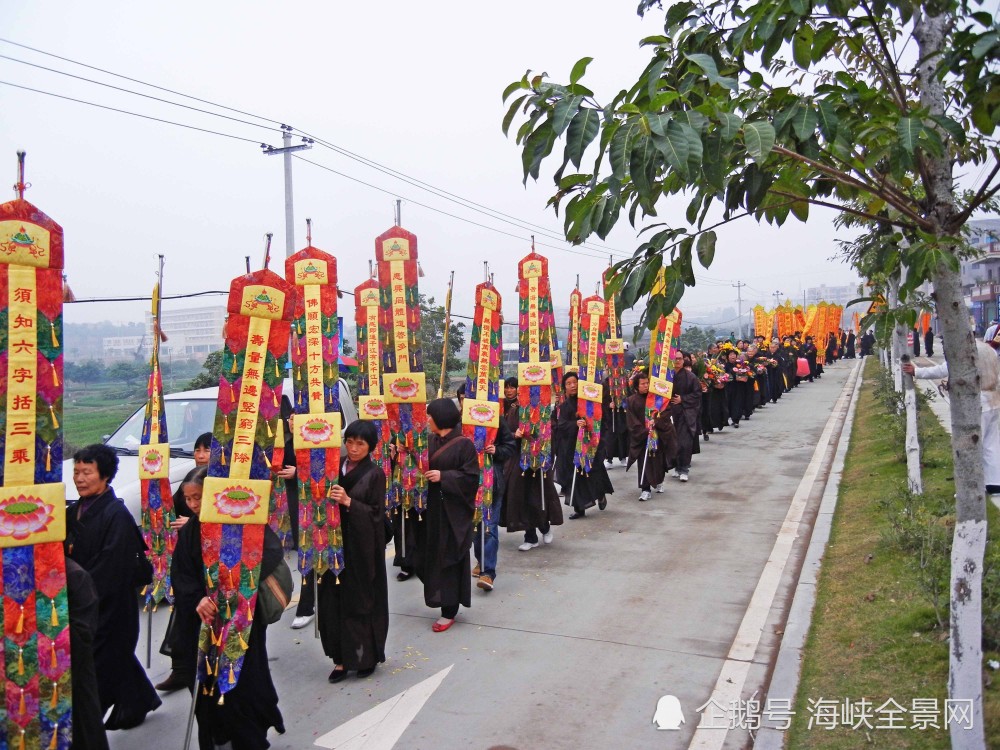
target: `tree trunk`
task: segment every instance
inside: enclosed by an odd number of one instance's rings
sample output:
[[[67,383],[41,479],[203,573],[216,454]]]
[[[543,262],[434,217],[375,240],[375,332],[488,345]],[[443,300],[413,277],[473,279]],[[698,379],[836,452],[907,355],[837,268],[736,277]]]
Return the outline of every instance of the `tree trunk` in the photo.
[[[917,399],[912,376],[903,374],[904,404],[906,416],[906,441],[905,448],[907,464],[908,482],[908,490],[915,495],[923,495],[922,482],[917,410]]]
[[[902,376],[900,365],[900,358],[907,350],[905,344],[905,334],[900,324],[896,322],[890,340],[889,359],[893,377],[894,387],[897,393],[902,393],[903,389]],[[895,309],[898,305],[898,290],[900,283],[899,278],[894,274],[888,279],[888,304],[890,309]]]
[[[956,500],[956,521],[951,559],[949,699],[971,702],[971,725],[952,721],[949,727],[952,749],[985,749],[982,697],[982,569],[986,539],[986,506],[983,469],[980,388],[976,349],[962,292],[957,260],[954,269],[941,262],[933,277],[936,302],[948,370]],[[917,85],[922,105],[931,116],[945,114],[946,93],[935,69],[946,46],[953,18],[944,14],[935,16],[920,15],[915,22],[914,36],[918,43]],[[923,179],[929,206],[928,217],[935,223],[939,240],[959,233],[951,157],[947,154],[940,158],[924,157]],[[944,248],[956,253],[959,247]]]

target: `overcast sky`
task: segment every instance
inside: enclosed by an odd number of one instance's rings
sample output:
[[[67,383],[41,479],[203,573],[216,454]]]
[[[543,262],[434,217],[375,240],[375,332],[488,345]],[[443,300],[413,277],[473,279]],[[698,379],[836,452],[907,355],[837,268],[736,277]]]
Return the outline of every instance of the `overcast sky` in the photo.
[[[424,182],[559,234],[562,222],[544,207],[551,190],[551,165],[538,185],[521,186],[520,150],[501,133],[502,89],[529,68],[565,80],[573,63],[584,55],[595,57],[584,80],[603,102],[634,79],[649,58],[637,41],[661,29],[662,14],[638,19],[635,0],[567,0],[563,2],[303,2],[49,3],[9,0],[0,4],[0,37],[287,124]],[[266,125],[267,129],[209,116],[0,58],[0,80],[250,139],[246,142],[141,119],[0,85],[0,175],[13,185],[17,149],[27,150],[28,199],[65,227],[68,281],[79,298],[146,295],[155,281],[156,255],[166,255],[165,295],[227,288],[249,254],[259,268],[265,232],[275,232],[272,268],[279,270],[285,247],[282,158],[260,154],[259,142],[281,145],[276,124],[226,111],[225,115]],[[314,219],[313,244],[337,256],[341,287],[351,289],[366,278],[376,236],[392,225],[394,197],[403,198],[402,225],[417,235],[424,271],[420,290],[443,301],[449,270],[456,270],[454,313],[471,314],[475,284],[483,279],[483,260],[490,261],[509,321],[516,316],[516,261],[530,250],[530,231],[457,205],[318,145],[302,156],[383,190],[294,161],[296,248],[305,246],[305,217]],[[832,213],[815,208],[807,227],[792,220],[780,229],[744,221],[721,230],[715,262],[680,304],[693,315],[736,304],[735,281],[744,281],[745,310],[756,301],[772,303],[775,290],[796,299],[806,287],[854,282],[854,272],[837,260]],[[610,253],[630,254],[639,241],[625,219],[609,240],[581,250],[537,231],[540,252],[548,256],[556,307],[566,306],[578,272],[584,294],[591,294]],[[2,55],[205,108],[199,104],[1,42]],[[146,306],[135,302],[67,305],[66,322],[139,320]],[[661,219],[683,226],[685,201],[662,205]],[[217,298],[167,303],[176,307],[223,301]],[[353,318],[352,299],[345,297],[340,314]],[[424,205],[493,228],[489,229],[444,215]]]

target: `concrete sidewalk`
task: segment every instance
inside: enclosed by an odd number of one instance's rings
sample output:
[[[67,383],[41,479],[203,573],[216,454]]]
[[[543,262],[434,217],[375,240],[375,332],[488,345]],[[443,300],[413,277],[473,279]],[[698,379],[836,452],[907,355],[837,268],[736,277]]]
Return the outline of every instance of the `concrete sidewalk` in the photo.
[[[371,678],[330,685],[325,680],[332,666],[310,631],[288,630],[292,612],[268,631],[268,649],[288,733],[269,736],[273,748],[339,747],[372,750],[478,748],[627,748],[742,747],[750,740],[746,730],[704,729],[695,736],[704,703],[733,693],[746,699],[766,685],[789,603],[843,427],[849,381],[856,364],[849,361],[828,367],[823,379],[801,386],[735,429],[714,434],[695,459],[689,484],[667,478],[665,493],[639,504],[636,473],[617,467],[609,472],[616,489],[607,509],[555,529],[555,544],[519,553],[520,534],[502,534],[496,589],[488,595],[474,588],[473,605],[447,633],[433,634],[429,627],[438,614],[423,605],[420,582],[397,583],[390,568],[390,629],[386,663]],[[189,698],[176,692],[138,729],[110,734],[112,748],[180,748]],[[660,697],[675,695],[685,718],[678,731],[657,731],[652,720]],[[169,669],[168,659],[155,655],[149,675],[157,682]],[[154,614],[154,652],[166,625],[166,607]],[[359,716],[335,741],[329,733]]]

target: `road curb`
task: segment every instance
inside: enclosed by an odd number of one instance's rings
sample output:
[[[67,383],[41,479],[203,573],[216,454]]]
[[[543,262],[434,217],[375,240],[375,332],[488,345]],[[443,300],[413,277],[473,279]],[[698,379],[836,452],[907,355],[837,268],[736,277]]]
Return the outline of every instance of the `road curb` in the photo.
[[[773,705],[788,705],[793,711],[801,675],[802,652],[810,630],[816,601],[816,588],[822,561],[830,536],[846,454],[849,445],[852,428],[858,397],[863,380],[864,358],[857,364],[858,370],[844,423],[825,487],[800,575],[794,591],[793,598],[765,699]],[[781,721],[773,721],[769,727],[766,714],[761,717],[761,724],[753,746],[754,750],[781,750],[784,746],[786,730],[780,728]]]

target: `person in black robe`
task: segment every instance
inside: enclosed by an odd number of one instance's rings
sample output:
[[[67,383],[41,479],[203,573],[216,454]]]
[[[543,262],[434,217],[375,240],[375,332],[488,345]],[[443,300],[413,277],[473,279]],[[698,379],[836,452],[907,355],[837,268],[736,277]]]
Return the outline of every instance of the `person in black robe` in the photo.
[[[932,357],[934,353],[934,334],[929,326],[924,336],[925,353],[927,357]]]
[[[745,381],[738,381],[734,371],[738,364],[738,353],[734,350],[729,350],[725,364],[725,371],[729,376],[729,380],[725,385],[725,391],[727,410],[733,427],[738,429],[745,412],[743,401],[745,392]]]
[[[871,331],[867,331],[861,338],[860,353],[861,357],[872,355],[875,342],[875,336]]]
[[[578,416],[578,378],[576,372],[567,372],[562,379],[564,398],[553,416],[553,452],[556,458],[556,476],[567,505],[572,505],[575,512],[568,517],[573,520],[585,517],[586,510],[596,504],[603,510],[607,505],[606,495],[614,492],[605,467],[603,452],[599,444],[589,475],[576,469],[574,458],[579,428],[585,427],[586,421]]]
[[[99,598],[91,578],[85,570],[71,559],[67,558],[65,562],[70,631],[72,715],[72,747],[87,750],[107,750],[109,746],[103,721],[93,651],[94,640],[99,624]]]
[[[690,357],[679,352],[674,361],[673,393],[669,410],[676,436],[677,448],[675,463],[678,476],[683,483],[688,481],[693,454],[699,452],[698,435],[700,419],[701,397],[701,387],[697,376],[686,366],[690,364]]]
[[[340,481],[331,490],[331,497],[341,506],[340,513],[344,563],[338,579],[333,571],[327,570],[320,579],[318,601],[319,629],[324,651],[335,663],[329,679],[332,684],[343,680],[349,671],[356,671],[360,679],[374,674],[377,664],[384,662],[389,619],[385,556],[385,535],[384,510],[386,483],[384,472],[375,465],[370,454],[378,444],[378,434],[372,422],[358,420],[345,429]]]
[[[629,441],[626,420],[626,408],[623,401],[621,408],[616,409],[613,405],[611,397],[611,383],[609,378],[605,378],[603,385],[604,390],[603,397],[600,440],[605,459],[605,468],[611,468],[616,458],[625,461],[628,456],[628,447]]]
[[[798,385],[797,368],[799,355],[799,351],[794,341],[791,337],[785,337],[782,344],[782,348],[785,358],[785,365],[784,373],[786,385],[786,392],[789,392]]]
[[[807,336],[801,350],[800,356],[805,358],[809,365],[809,374],[808,378],[809,382],[814,382],[814,378],[819,376],[817,360],[818,352],[816,345],[813,342],[813,336]]]
[[[258,596],[250,635],[237,686],[226,693],[221,705],[213,684],[196,685],[193,669],[187,688],[197,692],[195,711],[198,723],[198,743],[200,750],[214,750],[222,746],[230,746],[235,750],[266,750],[270,745],[267,739],[268,728],[272,727],[284,734],[283,718],[278,707],[278,697],[270,674],[266,643],[267,625]],[[199,657],[198,642],[202,622],[210,626],[218,613],[214,599],[206,595],[206,576],[201,547],[200,522],[196,514],[178,535],[171,570],[175,596],[175,626],[172,647],[195,665]],[[258,581],[262,581],[272,574],[284,557],[280,538],[265,524],[262,557]],[[186,486],[189,506],[200,505],[202,493],[191,491],[193,486],[202,489],[207,469],[201,468]]]
[[[538,531],[542,533],[542,539],[547,545],[553,542],[552,526],[563,524],[562,509],[550,469],[541,478],[538,471],[524,472],[519,465],[523,436],[520,426],[519,404],[517,398],[517,379],[512,377],[505,380],[504,421],[515,440],[516,447],[514,455],[504,465],[505,481],[504,499],[501,508],[500,524],[510,532],[524,531],[524,542],[517,548],[521,551],[528,551],[539,545]]]
[[[836,334],[832,332],[828,335],[826,347],[826,362],[831,364],[836,362],[837,356],[838,342]]]
[[[856,359],[856,336],[854,332],[850,331],[847,336],[845,348],[846,354],[846,358],[852,359]]]
[[[637,463],[637,479],[640,492],[639,501],[646,501],[650,499],[652,490],[663,492],[662,484],[667,471],[674,463],[677,451],[677,442],[674,426],[670,418],[668,404],[655,415],[654,424],[657,440],[657,448],[652,452],[648,450],[649,431],[646,420],[646,413],[649,385],[650,381],[648,372],[642,371],[633,378],[633,393],[627,401],[627,415],[630,438],[630,453],[626,471]]]
[[[767,365],[768,395],[772,403],[776,403],[786,390],[785,386],[784,371],[784,355],[777,340],[773,339],[770,345],[767,355],[768,361]]]
[[[424,474],[429,483],[427,502],[422,521],[412,524],[418,528],[414,562],[417,574],[423,584],[425,605],[441,609],[441,616],[431,628],[436,632],[442,632],[451,627],[461,605],[471,607],[471,571],[469,551],[472,545],[476,496],[479,480],[478,454],[472,441],[462,435],[460,411],[451,399],[442,398],[432,401],[427,408],[429,428],[432,434],[429,443],[429,470]]]
[[[118,467],[118,457],[111,448],[102,444],[94,444],[74,453],[74,482],[81,498],[66,508],[67,531],[64,547],[66,555],[89,573],[99,597],[99,623],[95,637],[93,649],[102,714],[112,709],[104,727],[108,729],[129,729],[144,722],[147,713],[159,707],[162,703],[135,655],[139,634],[138,578],[142,567],[140,561],[145,549],[141,534],[130,513],[110,486]]]
[[[921,354],[921,336],[920,332],[918,328],[914,328],[912,331],[912,337],[913,345],[912,343],[913,355],[918,358]]]

